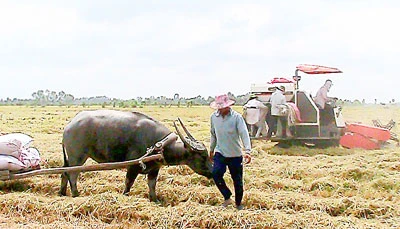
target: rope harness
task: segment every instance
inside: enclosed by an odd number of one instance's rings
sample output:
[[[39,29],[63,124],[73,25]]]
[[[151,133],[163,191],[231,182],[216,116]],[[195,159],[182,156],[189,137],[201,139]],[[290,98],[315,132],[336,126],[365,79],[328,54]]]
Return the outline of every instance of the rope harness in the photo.
[[[165,159],[163,155],[164,147],[172,142],[177,140],[177,137],[175,133],[171,133],[169,134],[161,140],[157,142],[152,146],[147,148],[146,150],[146,154],[139,158],[139,164],[142,169],[142,172],[147,168],[144,162],[143,161],[144,158],[151,155],[154,152],[156,152],[156,154],[161,154],[162,156],[163,163],[166,164],[166,163]]]

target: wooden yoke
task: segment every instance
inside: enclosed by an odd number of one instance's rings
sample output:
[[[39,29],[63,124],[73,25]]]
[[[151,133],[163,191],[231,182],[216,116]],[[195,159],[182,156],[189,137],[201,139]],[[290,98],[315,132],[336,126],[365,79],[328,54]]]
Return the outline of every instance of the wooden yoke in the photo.
[[[178,139],[178,137],[175,133],[171,132],[171,133],[161,140],[154,145],[155,150],[160,150],[164,148],[166,146],[174,142]]]

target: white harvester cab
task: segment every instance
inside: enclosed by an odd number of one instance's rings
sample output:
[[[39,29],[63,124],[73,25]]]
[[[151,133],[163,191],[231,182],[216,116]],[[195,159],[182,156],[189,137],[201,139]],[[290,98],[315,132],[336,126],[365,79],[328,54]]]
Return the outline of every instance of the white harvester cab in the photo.
[[[341,108],[334,103],[329,105],[334,109],[326,110],[322,110],[318,108],[311,95],[305,91],[299,89],[299,82],[301,78],[298,74],[298,70],[308,74],[318,74],[341,73],[340,69],[326,67],[315,65],[298,65],[296,69],[293,79],[279,78],[274,78],[268,82],[263,84],[252,84],[250,90],[251,94],[257,95],[258,99],[269,106],[269,100],[276,87],[285,86],[285,96],[288,103],[286,106],[287,111],[283,112],[287,117],[288,121],[287,129],[285,137],[281,136],[282,131],[280,123],[277,125],[278,129],[275,135],[271,137],[271,141],[282,143],[284,145],[312,144],[320,146],[325,146],[338,145],[340,138],[344,133],[345,123],[341,112]]]

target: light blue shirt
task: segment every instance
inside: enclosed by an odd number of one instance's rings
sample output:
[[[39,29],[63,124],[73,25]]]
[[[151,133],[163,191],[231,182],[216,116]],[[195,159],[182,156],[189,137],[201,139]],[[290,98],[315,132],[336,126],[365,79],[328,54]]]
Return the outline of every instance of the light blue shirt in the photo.
[[[249,135],[246,124],[242,116],[237,112],[231,109],[229,114],[224,117],[217,111],[211,115],[211,132],[210,151],[219,152],[225,157],[237,157],[242,156],[242,147],[247,152],[245,153],[250,153],[251,149],[251,143]]]

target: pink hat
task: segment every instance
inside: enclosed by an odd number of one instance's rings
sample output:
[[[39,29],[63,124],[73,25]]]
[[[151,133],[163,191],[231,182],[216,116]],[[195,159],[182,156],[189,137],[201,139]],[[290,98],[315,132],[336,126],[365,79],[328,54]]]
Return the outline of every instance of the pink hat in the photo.
[[[230,106],[234,104],[236,102],[234,101],[229,99],[229,98],[225,93],[224,95],[220,95],[215,97],[215,101],[211,102],[210,107],[214,109],[222,109]]]

